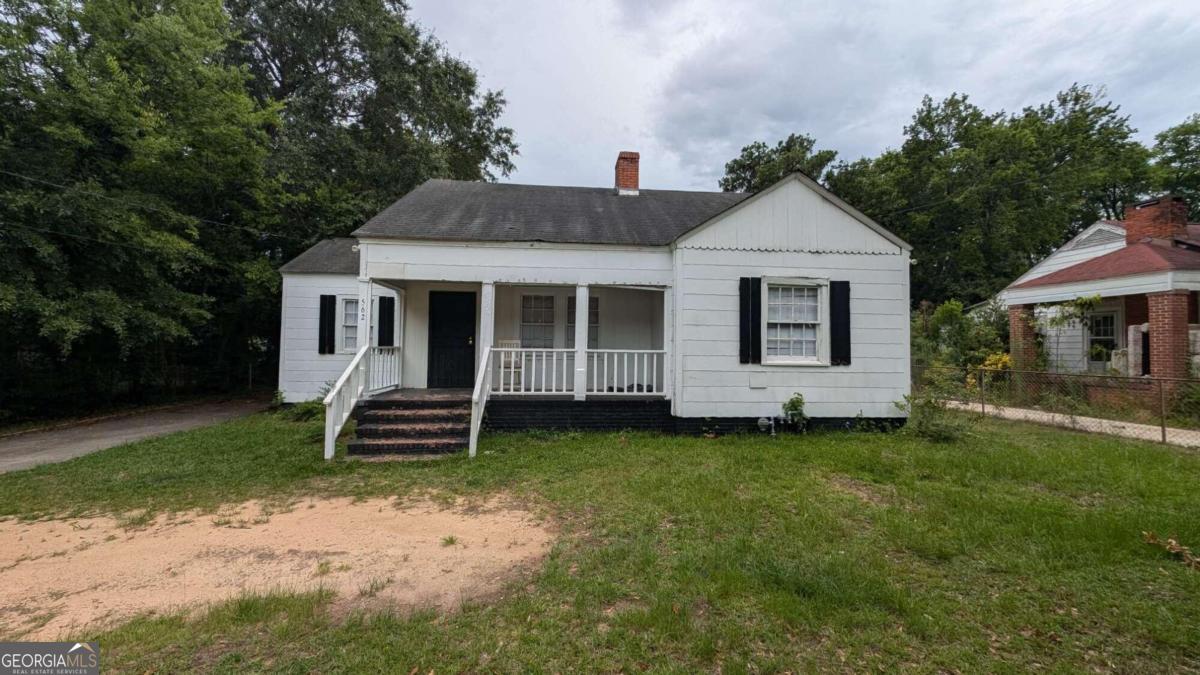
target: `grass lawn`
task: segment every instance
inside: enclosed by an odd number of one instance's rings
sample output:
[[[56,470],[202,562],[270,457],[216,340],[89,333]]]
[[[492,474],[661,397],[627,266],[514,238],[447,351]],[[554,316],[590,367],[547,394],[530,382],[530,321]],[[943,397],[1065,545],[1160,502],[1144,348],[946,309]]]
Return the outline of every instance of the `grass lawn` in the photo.
[[[319,423],[290,423],[267,414],[116,448],[61,464],[0,476],[0,514],[25,517],[85,512],[183,509],[278,495],[383,495],[430,489],[469,496],[504,491],[549,509],[560,523],[561,538],[543,566],[496,601],[447,614],[333,616],[322,594],[240,598],[193,619],[179,616],[140,619],[98,636],[111,671],[390,671],[755,671],[899,668],[927,671],[1099,670],[1132,671],[1200,670],[1200,573],[1141,540],[1147,530],[1200,547],[1200,455],[1148,444],[994,421],[984,422],[966,441],[935,445],[906,434],[820,434],[782,437],[744,436],[710,439],[634,434],[488,435],[475,461],[460,457],[430,463],[321,462]]]

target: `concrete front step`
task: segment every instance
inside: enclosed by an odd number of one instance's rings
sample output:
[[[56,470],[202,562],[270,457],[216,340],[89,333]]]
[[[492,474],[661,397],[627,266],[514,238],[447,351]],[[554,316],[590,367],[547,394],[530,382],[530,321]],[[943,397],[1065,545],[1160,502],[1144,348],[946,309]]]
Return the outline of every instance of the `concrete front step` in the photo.
[[[468,437],[470,427],[469,418],[465,420],[428,422],[423,420],[419,422],[408,421],[398,424],[369,422],[360,422],[356,427],[356,435],[360,438],[386,438],[390,439],[436,437]]]
[[[466,448],[469,443],[469,438],[465,436],[445,437],[387,438],[357,438],[347,443],[347,454],[352,455],[415,454],[452,453]]]

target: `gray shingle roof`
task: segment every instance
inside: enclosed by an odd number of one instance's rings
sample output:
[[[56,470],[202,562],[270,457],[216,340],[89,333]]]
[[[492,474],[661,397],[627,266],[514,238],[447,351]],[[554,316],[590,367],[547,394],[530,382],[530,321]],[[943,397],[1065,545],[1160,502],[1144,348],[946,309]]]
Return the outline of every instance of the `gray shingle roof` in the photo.
[[[618,196],[613,189],[505,184],[434,179],[425,182],[354,231],[353,236],[409,239],[506,242],[521,241],[630,245],[666,245],[681,235],[750,196],[744,193],[643,190],[636,196]]]
[[[359,256],[356,248],[358,241],[352,238],[334,238],[321,241],[279,268],[281,273],[359,274]]]

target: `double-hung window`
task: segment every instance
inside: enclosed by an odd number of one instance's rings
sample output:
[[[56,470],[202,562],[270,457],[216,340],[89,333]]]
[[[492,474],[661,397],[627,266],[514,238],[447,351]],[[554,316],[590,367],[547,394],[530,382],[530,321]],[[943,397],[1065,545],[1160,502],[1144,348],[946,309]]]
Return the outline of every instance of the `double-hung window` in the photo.
[[[806,279],[765,279],[763,286],[763,363],[827,364],[829,360],[829,331],[828,282],[824,280]]]
[[[1089,316],[1087,335],[1087,359],[1089,370],[1093,372],[1103,372],[1107,370],[1111,355],[1117,348],[1116,313],[1098,313]]]
[[[520,339],[522,348],[554,348],[554,295],[522,295],[521,300],[521,312]]]
[[[343,351],[357,351],[357,340],[358,316],[358,299],[354,298],[345,298],[342,302],[342,347]]]
[[[599,321],[599,297],[590,296],[588,306],[588,349],[598,349]],[[575,335],[577,299],[573,296],[568,297],[566,341],[566,348],[575,348]]]

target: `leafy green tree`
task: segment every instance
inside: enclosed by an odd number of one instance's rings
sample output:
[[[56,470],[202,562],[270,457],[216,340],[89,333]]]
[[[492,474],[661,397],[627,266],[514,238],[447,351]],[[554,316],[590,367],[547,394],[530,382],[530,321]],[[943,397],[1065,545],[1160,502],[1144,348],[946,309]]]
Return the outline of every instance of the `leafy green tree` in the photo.
[[[1182,123],[1157,134],[1153,150],[1155,178],[1155,187],[1160,191],[1180,194],[1188,199],[1190,206],[1190,220],[1200,222],[1200,113],[1191,116]]]
[[[772,147],[762,142],[755,142],[742,148],[741,155],[725,164],[725,175],[718,183],[723,191],[757,192],[768,187],[790,173],[798,171],[816,180],[820,180],[826,170],[836,159],[836,152],[829,150],[814,151],[816,141],[808,135],[792,134]]]
[[[1150,179],[1147,150],[1135,141],[1127,117],[1101,93],[1084,86],[1073,86],[1044,105],[1029,107],[1016,114],[989,113],[970,102],[967,96],[955,94],[938,103],[926,97],[905,129],[904,144],[877,157],[833,166],[825,180],[831,189],[913,245],[912,295],[914,302],[957,298],[971,304],[990,297],[1074,234],[1101,217],[1121,217],[1124,206],[1146,191]]]
[[[262,310],[243,306],[263,262],[255,253],[269,241],[260,229],[271,222],[262,213],[273,191],[263,172],[276,111],[247,95],[245,71],[221,59],[230,34],[227,16],[217,0],[177,0],[150,8],[131,0],[97,0],[93,2],[5,2],[0,29],[0,69],[4,74],[0,107],[0,266],[6,271],[0,279],[0,337],[3,353],[17,355],[19,367],[7,368],[0,390],[29,399],[37,387],[80,390],[103,400],[121,386],[137,389],[174,378],[175,354],[219,334],[224,341],[238,334],[229,328]]]
[[[251,91],[263,106],[283,103],[283,124],[273,131],[270,170],[281,179],[289,198],[282,218],[291,232],[308,241],[332,235],[345,235],[426,179],[436,177],[484,181],[511,172],[517,148],[511,129],[498,123],[505,101],[500,92],[480,91],[477,74],[467,63],[449,55],[443,46],[407,18],[405,3],[388,0],[308,0],[304,2],[278,2],[274,0],[226,0],[239,40],[230,45],[230,57],[253,74]]]
[[[985,306],[978,307],[976,311],[968,313],[961,302],[953,299],[936,306],[927,302],[921,304],[912,316],[912,329],[913,359],[922,365],[950,366],[966,368],[976,368],[982,365],[989,355],[1003,352],[1005,348],[1006,331],[996,319],[996,312]]]

